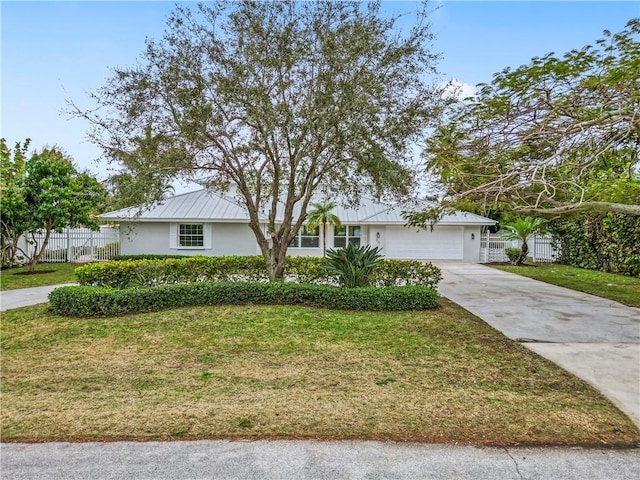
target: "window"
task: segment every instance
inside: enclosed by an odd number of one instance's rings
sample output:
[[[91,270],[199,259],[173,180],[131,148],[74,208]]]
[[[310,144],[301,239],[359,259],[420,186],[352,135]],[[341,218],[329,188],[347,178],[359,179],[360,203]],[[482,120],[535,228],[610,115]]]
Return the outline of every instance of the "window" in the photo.
[[[308,228],[307,226],[303,226],[298,233],[296,237],[289,245],[290,247],[299,248],[315,248],[319,247],[320,241],[319,231],[319,227],[313,228]]]
[[[360,246],[361,229],[360,226],[347,226],[343,225],[339,227],[335,227],[334,234],[334,248],[341,248],[346,247],[347,244],[350,243],[356,246]]]
[[[204,247],[204,230],[202,224],[180,224],[178,228],[178,247]]]

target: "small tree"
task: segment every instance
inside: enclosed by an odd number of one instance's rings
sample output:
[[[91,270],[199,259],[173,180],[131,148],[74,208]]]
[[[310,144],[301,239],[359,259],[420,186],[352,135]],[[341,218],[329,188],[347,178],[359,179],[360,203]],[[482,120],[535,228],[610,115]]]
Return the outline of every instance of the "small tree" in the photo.
[[[341,227],[341,220],[334,214],[330,212],[336,207],[336,202],[328,202],[330,203],[318,204],[312,204],[313,209],[308,213],[307,220],[307,225],[311,228],[316,228],[322,225],[323,239],[323,257],[326,256],[326,234],[328,226]]]
[[[33,273],[47,246],[52,232],[61,232],[63,228],[82,226],[97,229],[98,225],[91,217],[92,210],[101,202],[105,192],[102,186],[91,175],[77,172],[70,160],[58,149],[52,148],[33,155],[26,163],[23,177],[17,182],[23,201],[14,205],[15,210],[10,213],[16,220],[16,231],[27,232],[28,238],[27,242],[33,246],[33,252],[21,250],[29,262],[29,272]],[[44,239],[38,243],[37,234],[44,232]]]
[[[502,235],[508,240],[518,240],[522,242],[520,254],[513,263],[516,265],[521,265],[526,259],[529,250],[527,242],[530,236],[539,230],[544,223],[544,220],[540,218],[524,217],[526,218],[520,218],[511,223],[504,226],[506,230]]]
[[[22,222],[20,217],[24,211],[24,199],[18,183],[24,175],[25,161],[30,139],[26,139],[22,144],[16,143],[12,152],[7,146],[3,137],[0,141],[0,223],[2,267],[15,265],[18,251],[18,240],[23,233],[21,229]]]

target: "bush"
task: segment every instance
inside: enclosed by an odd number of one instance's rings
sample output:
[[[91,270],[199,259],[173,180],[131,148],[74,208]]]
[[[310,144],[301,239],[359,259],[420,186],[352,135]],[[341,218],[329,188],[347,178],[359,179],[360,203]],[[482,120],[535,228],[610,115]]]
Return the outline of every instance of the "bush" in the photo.
[[[259,281],[268,279],[263,258],[259,256],[250,256],[246,257],[236,256],[214,257],[194,256],[189,257],[158,259],[122,260],[111,261],[85,265],[76,269],[75,273],[80,284],[118,288],[146,287],[158,285],[165,285],[203,281],[225,281],[232,280]]]
[[[560,253],[558,262],[582,268],[594,269],[633,276],[640,276],[640,216],[627,215],[618,213],[598,214],[588,214],[584,213],[565,217],[549,222],[548,228]]]
[[[76,269],[75,273],[80,284],[117,288],[146,287],[167,284],[186,283],[202,281],[267,281],[268,277],[262,256],[236,256],[214,257],[193,256],[160,260],[143,259],[137,260],[122,260],[88,264]],[[371,279],[372,286],[387,286],[420,285],[435,289],[442,277],[439,269],[430,263],[422,263],[415,261],[384,260],[380,268]],[[338,285],[338,276],[323,268],[326,260],[316,257],[288,257],[286,261],[285,276],[300,283]]]
[[[439,282],[442,278],[441,270],[430,262],[421,262],[414,260],[384,260],[380,269],[376,272],[375,276],[374,285],[381,287],[412,285],[425,286],[436,290]]]
[[[505,253],[511,263],[516,263],[522,252],[521,248],[511,247],[506,247],[505,249]]]
[[[163,260],[171,258],[190,258],[186,255],[159,254],[131,254],[129,255],[117,255],[113,256],[111,260],[117,261],[128,260]]]
[[[346,247],[337,249],[331,249],[326,252],[327,258],[325,265],[326,270],[336,275],[341,284],[347,288],[362,287],[370,286],[373,277],[380,268],[383,262],[379,247],[372,247],[368,245],[359,246],[349,243]]]
[[[200,282],[190,284],[168,285],[146,288],[118,289],[88,286],[72,286],[55,289],[49,296],[52,312],[59,315],[90,317],[101,316],[110,316],[129,313],[157,311],[165,309],[190,306],[228,304],[287,304],[311,306],[321,306],[334,309],[351,309],[376,311],[419,310],[437,307],[437,292],[430,288],[419,286],[388,287],[382,288],[368,287],[347,289],[324,285],[301,284],[286,282],[261,283],[257,282]]]

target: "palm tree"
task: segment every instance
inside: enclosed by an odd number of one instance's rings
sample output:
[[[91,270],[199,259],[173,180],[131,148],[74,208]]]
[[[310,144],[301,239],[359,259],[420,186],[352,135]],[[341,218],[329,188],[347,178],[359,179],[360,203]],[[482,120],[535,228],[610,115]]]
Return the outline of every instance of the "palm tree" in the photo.
[[[307,226],[310,228],[316,228],[322,225],[323,237],[323,257],[326,256],[326,231],[328,225],[339,227],[341,226],[341,221],[336,215],[330,212],[336,207],[336,202],[328,202],[330,203],[318,204],[316,203],[312,204],[313,210],[309,211],[307,217]]]
[[[515,262],[515,265],[521,265],[525,260],[529,250],[527,242],[528,238],[542,227],[544,220],[540,218],[526,217],[524,218],[520,218],[511,223],[504,226],[506,231],[502,233],[503,237],[508,240],[518,240],[522,242],[521,252]]]

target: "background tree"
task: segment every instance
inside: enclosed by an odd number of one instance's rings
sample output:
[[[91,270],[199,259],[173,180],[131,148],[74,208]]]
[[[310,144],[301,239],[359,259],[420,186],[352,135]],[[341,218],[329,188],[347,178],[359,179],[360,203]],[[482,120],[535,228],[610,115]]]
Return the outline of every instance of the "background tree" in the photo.
[[[508,240],[517,240],[522,243],[520,255],[518,257],[515,261],[515,265],[522,265],[526,259],[529,250],[528,245],[528,241],[531,236],[542,228],[545,222],[540,218],[526,217],[524,218],[519,218],[512,222],[503,226],[502,235]]]
[[[53,231],[61,232],[63,228],[83,226],[96,229],[98,225],[92,217],[92,210],[103,201],[104,190],[100,183],[88,174],[77,172],[72,163],[58,148],[47,149],[34,155],[25,163],[23,176],[17,183],[23,202],[18,205],[19,209],[11,214],[19,221],[16,228],[27,236],[27,242],[33,246],[33,252],[21,250],[29,262],[29,272],[33,273],[37,264],[45,250]],[[40,232],[44,232],[44,239],[39,243],[36,236]]]
[[[167,146],[167,139],[161,134],[154,135],[148,125],[141,136],[134,136],[131,140],[132,149],[129,151],[114,149],[110,154],[119,165],[119,171],[110,176],[106,183],[111,196],[109,206],[112,210],[140,205],[145,205],[163,199],[174,190],[169,179],[179,173],[181,168],[186,167],[183,153],[179,150]]]
[[[9,149],[3,137],[0,141],[0,225],[2,266],[6,267],[16,265],[18,250],[18,240],[23,233],[22,227],[23,221],[22,215],[24,211],[24,198],[19,186],[24,174],[24,167],[30,140],[26,139],[22,144],[16,143],[13,150]]]
[[[326,256],[326,234],[328,226],[341,227],[341,221],[332,211],[336,206],[336,202],[328,202],[330,203],[318,204],[312,204],[313,209],[308,214],[306,223],[311,228],[322,227],[323,237],[323,257]]]
[[[626,29],[615,35],[605,32],[605,38],[590,46],[569,52],[559,59],[551,53],[513,71],[508,68],[496,74],[490,85],[482,85],[478,96],[470,101],[458,103],[449,113],[447,123],[439,127],[428,143],[425,152],[427,167],[443,190],[445,198],[444,207],[454,207],[466,199],[493,208],[552,215],[579,211],[618,212],[640,216],[640,179],[638,171],[640,163],[640,41],[640,18],[628,22]],[[415,224],[430,219],[426,214],[410,218]]]
[[[247,209],[251,228],[260,247],[271,279],[282,278],[287,248],[303,224],[314,192],[328,185],[338,188],[346,198],[354,202],[365,188],[373,190],[380,196],[407,192],[413,181],[413,141],[423,134],[434,114],[434,97],[429,79],[437,58],[429,49],[432,40],[425,4],[420,8],[413,27],[401,29],[397,17],[381,17],[380,3],[342,2],[247,1],[214,2],[191,9],[179,6],[169,19],[164,38],[160,42],[149,41],[139,67],[116,70],[114,76],[93,97],[99,108],[97,115],[75,108],[75,113],[89,120],[97,127],[90,135],[112,159],[137,149],[135,140],[146,133],[163,138],[158,147],[160,164],[166,166],[170,156],[172,169],[163,170],[168,180],[178,177],[197,181],[208,188],[223,191],[230,187]],[[144,158],[144,170],[153,171],[157,164],[155,158]]]

